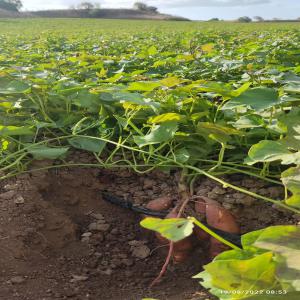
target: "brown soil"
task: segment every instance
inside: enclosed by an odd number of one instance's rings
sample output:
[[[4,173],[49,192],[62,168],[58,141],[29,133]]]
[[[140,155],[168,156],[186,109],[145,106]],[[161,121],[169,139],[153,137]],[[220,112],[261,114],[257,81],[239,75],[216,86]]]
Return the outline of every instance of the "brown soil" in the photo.
[[[165,249],[158,249],[152,234],[139,227],[140,216],[105,202],[101,197],[101,190],[105,189],[141,204],[162,195],[172,194],[176,198],[176,189],[173,178],[158,172],[145,176],[139,176],[126,171],[107,171],[95,169],[63,169],[59,170],[22,175],[15,179],[0,183],[0,300],[28,300],[77,299],[107,300],[140,300],[147,297],[163,300],[199,300],[212,299],[191,276],[200,272],[205,260],[205,250],[198,247],[189,261],[181,265],[171,264],[161,283],[150,290],[148,286],[158,274],[165,259]],[[269,205],[237,195],[232,191],[227,191],[207,180],[201,180],[196,190],[199,195],[204,194],[220,201],[238,216],[244,232],[275,224],[284,224],[295,223],[296,219],[289,214],[276,210]],[[257,184],[260,191],[265,188],[265,194],[276,193],[280,196],[280,191]],[[241,178],[233,178],[238,184],[254,184]]]
[[[192,299],[194,294],[201,290],[198,283],[189,278],[201,270],[201,263],[197,266],[192,261],[180,266],[171,265],[162,283],[151,290],[147,287],[159,272],[165,257],[164,253],[157,250],[152,235],[142,229],[139,225],[140,217],[124,209],[113,206],[101,200],[100,191],[113,183],[116,191],[120,190],[119,182],[114,180],[110,174],[92,170],[76,169],[78,170],[43,173],[26,175],[2,184],[0,208],[0,234],[1,246],[0,267],[0,300],[25,299],[23,300],[78,299],[140,300],[145,297],[152,297],[160,299]],[[94,223],[105,225],[99,230],[92,230]],[[210,299],[201,293],[196,299]],[[127,181],[123,177],[123,184]]]

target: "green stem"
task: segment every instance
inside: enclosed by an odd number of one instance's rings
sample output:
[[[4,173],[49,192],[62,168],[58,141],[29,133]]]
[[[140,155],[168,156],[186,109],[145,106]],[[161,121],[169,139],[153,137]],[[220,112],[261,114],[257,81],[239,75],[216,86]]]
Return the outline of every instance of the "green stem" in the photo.
[[[193,171],[200,175],[203,175],[215,181],[220,183],[224,186],[229,187],[239,192],[246,194],[255,198],[264,200],[271,203],[275,205],[294,212],[295,213],[300,214],[300,210],[289,206],[279,201],[251,192],[243,188],[238,187],[210,174],[210,173],[191,165],[186,165],[178,162],[170,158],[167,158],[163,156],[153,153],[152,156],[159,160],[153,167],[160,165],[162,166],[168,162],[169,162],[172,167],[179,167],[183,169],[188,169]],[[104,138],[92,137],[94,136],[75,135],[78,137],[88,137],[92,139],[99,140],[118,146],[120,146],[131,151],[138,152],[142,154],[148,155],[150,154],[146,151],[128,146],[124,145],[120,145],[119,143]],[[71,135],[69,136],[64,136],[51,139],[34,144],[24,148],[20,150],[15,153],[21,153],[39,144],[48,143],[52,141],[58,141],[66,139],[75,136]],[[14,155],[10,157],[17,157]]]
[[[203,224],[195,218],[193,217],[188,217],[189,220],[193,221],[193,223],[206,232],[219,241],[233,249],[238,250],[240,250],[240,248],[223,238],[217,234],[213,231],[208,228]]]
[[[269,202],[275,205],[294,212],[295,213],[300,214],[300,210],[297,209],[293,207],[291,207],[285,204],[280,201],[269,198],[255,193],[249,191],[243,188],[238,187],[212,175],[207,172],[193,166],[186,166],[186,168],[197,172],[215,181],[220,183],[224,186],[229,187],[235,190],[253,197],[259,199]]]
[[[225,151],[226,149],[226,145],[225,143],[221,143],[221,149],[219,154],[219,158],[217,163],[214,167],[209,170],[212,171],[216,169],[222,165],[224,158]]]

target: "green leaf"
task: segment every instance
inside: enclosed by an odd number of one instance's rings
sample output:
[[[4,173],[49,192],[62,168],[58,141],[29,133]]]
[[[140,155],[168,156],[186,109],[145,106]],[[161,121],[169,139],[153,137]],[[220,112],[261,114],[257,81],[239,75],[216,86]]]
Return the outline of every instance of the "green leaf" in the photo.
[[[193,227],[194,227],[193,221],[186,219],[177,218],[165,219],[151,218],[147,218],[140,222],[141,226],[147,229],[155,231],[159,233],[164,237],[174,242],[177,242],[191,235],[193,231]]]
[[[176,161],[181,163],[185,163],[189,160],[191,155],[190,154],[188,150],[184,148],[178,150],[177,149],[174,153]]]
[[[247,260],[253,258],[257,253],[257,251],[254,251],[254,252],[248,249],[245,249],[241,250],[229,250],[222,253],[218,255],[215,259],[216,260],[237,260]],[[266,252],[265,250],[263,253]],[[260,254],[262,254],[261,252]]]
[[[248,248],[253,247],[253,245],[260,235],[263,233],[264,229],[260,229],[262,230],[258,230],[251,232],[247,233],[243,235],[242,236],[241,240],[243,248],[243,249],[247,249]]]
[[[172,121],[181,121],[184,117],[182,115],[175,113],[164,113],[166,114],[157,115],[159,116],[154,116],[149,118],[148,123],[153,124],[157,124]]]
[[[135,142],[139,147],[143,147],[143,146],[167,142],[173,138],[178,128],[177,122],[166,122],[159,125],[156,125],[152,128],[150,133],[144,136],[135,136],[133,137]]]
[[[259,162],[270,162],[280,160],[282,161],[282,164],[290,164],[295,162],[299,160],[299,154],[290,152],[286,146],[279,142],[275,141],[264,140],[256,144],[251,147],[248,154],[251,161],[247,164],[253,164]]]
[[[291,191],[293,195],[289,198],[286,201],[287,204],[295,207],[300,208],[300,166],[296,166],[298,167],[293,167],[283,172],[281,176],[282,181],[286,188]]]
[[[245,116],[241,116],[235,123],[232,123],[233,126],[238,129],[242,129],[255,128],[264,127],[265,125],[265,123],[262,117],[258,115],[243,115]]]
[[[290,83],[290,84],[285,86],[284,89],[285,92],[292,93],[300,94],[300,84],[298,83]]]
[[[190,116],[191,120],[196,121],[202,118],[202,117],[206,117],[209,116],[209,112],[207,111],[203,111],[205,112],[201,112],[195,113]]]
[[[152,101],[151,99],[145,98],[141,94],[137,93],[129,93],[123,92],[113,93],[113,98],[115,101],[119,101],[122,103],[126,102],[135,104],[143,106],[152,106],[156,108],[158,108],[160,107],[160,103]]]
[[[280,103],[278,97],[278,93],[275,89],[263,87],[260,87],[256,88],[250,89],[243,93],[239,96],[229,101],[223,106],[222,110],[229,110],[240,107],[241,106],[245,106],[256,111],[260,111],[274,106]]]
[[[30,154],[36,159],[38,160],[49,159],[56,159],[61,157],[65,155],[69,149],[69,147],[50,147],[43,145],[33,145],[35,146],[29,148],[27,151]]]
[[[161,86],[161,84],[157,82],[135,82],[130,84],[127,90],[130,91],[137,91],[150,92],[157,88]]]
[[[287,114],[280,115],[278,119],[278,125],[286,135],[281,141],[282,144],[286,145],[286,146],[295,150],[300,150],[300,142],[297,136],[299,137],[299,132],[297,132],[298,125],[299,127],[300,125],[300,110],[297,106],[297,108],[292,108],[290,112]]]
[[[294,291],[300,291],[300,226],[275,226],[264,229],[254,243],[255,247],[264,249],[270,251],[277,254],[277,265],[278,263],[276,274],[280,281],[280,282],[285,284],[285,288]]]
[[[197,126],[198,131],[205,131],[210,134],[231,135],[243,135],[243,133],[241,131],[237,130],[234,128],[222,125],[215,123],[203,122],[199,122]]]
[[[99,95],[101,101],[108,102],[115,102],[116,100],[111,93],[105,92],[101,92]]]
[[[94,94],[90,93],[87,89],[85,90],[81,90],[70,96],[69,97],[75,105],[79,106],[80,107],[96,110],[98,110],[100,106],[100,99],[99,95]]]
[[[27,84],[21,81],[16,80],[5,77],[0,77],[0,94],[7,94],[5,95],[13,94],[17,94],[24,93],[30,90],[30,86]]]
[[[169,88],[176,86],[182,83],[183,81],[184,83],[184,80],[180,79],[177,77],[170,77],[166,78],[160,81],[160,83],[164,86],[168,87]]]
[[[24,126],[19,126],[21,127],[15,126],[0,126],[0,136],[13,136],[32,135],[33,133],[32,129],[30,127]]]
[[[199,122],[197,126],[197,133],[203,136],[204,138],[216,141],[220,143],[226,143],[231,140],[231,135],[243,135],[243,132],[239,131],[234,128],[229,127],[214,123],[204,122]]]
[[[246,91],[248,90],[251,85],[251,83],[249,82],[245,82],[247,83],[244,83],[241,87],[236,90],[232,92],[232,96],[236,97],[240,95]]]
[[[152,46],[147,49],[148,55],[152,56],[157,54],[158,52],[157,48],[153,45],[154,46]]]
[[[75,148],[92,152],[98,153],[102,152],[106,145],[106,142],[94,138],[86,137],[74,137],[70,139],[68,139],[69,144],[73,146]]]
[[[300,270],[300,226],[288,225],[280,225],[266,228],[260,231],[259,235],[256,239],[253,244],[254,247],[265,249],[281,255],[287,258],[287,266],[293,269]]]
[[[214,93],[227,97],[231,97],[233,92],[234,92],[232,88],[228,84],[216,82],[206,82],[194,86],[198,89],[197,90],[204,92],[210,92]]]
[[[250,259],[240,260],[236,259],[222,260],[216,260],[204,267],[205,271],[194,277],[202,279],[201,285],[209,289],[211,293],[223,300],[242,299],[246,299],[250,297],[251,291],[258,290],[276,289],[276,276],[275,269],[276,265],[273,259],[273,252],[268,252]],[[235,293],[237,291],[244,291],[239,294]]]

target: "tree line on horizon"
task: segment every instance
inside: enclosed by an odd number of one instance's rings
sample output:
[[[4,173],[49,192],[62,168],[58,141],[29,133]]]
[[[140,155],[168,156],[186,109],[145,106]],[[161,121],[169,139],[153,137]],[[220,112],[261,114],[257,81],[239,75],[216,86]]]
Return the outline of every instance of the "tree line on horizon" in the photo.
[[[0,9],[2,9],[10,11],[14,11],[16,12],[20,10],[23,6],[23,4],[21,0],[0,0]],[[77,6],[71,6],[70,9],[84,9],[86,10],[99,9],[101,8],[101,4],[97,2],[92,2],[86,1],[81,3]],[[142,2],[136,2],[133,4],[133,8],[137,10],[155,13],[158,13],[158,8],[154,6],[150,6]]]
[[[23,7],[23,4],[21,0],[0,0],[0,9],[17,12]],[[97,2],[93,2],[85,1],[76,6],[72,5],[69,9],[79,9],[88,10],[101,9],[101,4]],[[235,20],[241,23],[250,23],[253,21],[259,22],[270,21],[279,21],[283,19],[278,18],[274,18],[271,20],[266,20],[262,17],[261,16],[257,16],[253,17],[253,19],[247,16],[242,16]],[[145,12],[158,13],[158,8],[154,6],[150,6],[146,4],[143,2],[135,2],[133,5],[133,9],[134,9]],[[209,21],[213,22],[222,21],[221,19],[217,18],[211,18]],[[295,20],[296,21],[300,21],[300,17]]]
[[[0,0],[0,9],[2,9],[10,11],[18,12],[23,6],[23,4],[21,0]]]

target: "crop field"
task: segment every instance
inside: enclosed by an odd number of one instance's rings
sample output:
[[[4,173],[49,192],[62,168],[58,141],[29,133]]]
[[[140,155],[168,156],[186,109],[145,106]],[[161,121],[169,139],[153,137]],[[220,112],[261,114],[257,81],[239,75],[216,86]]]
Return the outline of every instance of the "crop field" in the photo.
[[[164,300],[247,299],[251,300],[300,299],[300,100],[300,25],[296,23],[275,23],[183,22],[57,19],[0,19],[0,269],[0,299],[48,300],[52,299],[133,300],[151,299]]]

